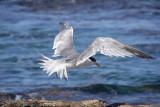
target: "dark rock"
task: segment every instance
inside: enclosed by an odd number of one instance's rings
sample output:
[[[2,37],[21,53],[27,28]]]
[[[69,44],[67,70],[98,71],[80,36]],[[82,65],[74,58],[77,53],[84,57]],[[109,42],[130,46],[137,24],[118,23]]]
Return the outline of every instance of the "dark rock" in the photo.
[[[1,92],[0,93],[0,100],[7,100],[5,99],[10,100],[11,100],[15,99],[16,95],[11,93]]]
[[[109,107],[118,107],[122,105],[128,105],[125,103],[114,103],[106,106]]]

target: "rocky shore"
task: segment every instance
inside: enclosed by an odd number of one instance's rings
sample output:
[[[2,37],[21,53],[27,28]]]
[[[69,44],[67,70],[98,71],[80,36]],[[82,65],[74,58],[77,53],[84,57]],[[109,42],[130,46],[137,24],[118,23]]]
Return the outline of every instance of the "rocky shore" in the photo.
[[[28,100],[14,100],[0,101],[0,106],[3,107],[160,107],[160,106],[144,105],[131,105],[124,103],[120,103],[108,104],[104,101],[98,100],[87,100],[78,102],[74,101],[69,101],[61,100],[53,101],[39,100],[35,100],[32,99]]]

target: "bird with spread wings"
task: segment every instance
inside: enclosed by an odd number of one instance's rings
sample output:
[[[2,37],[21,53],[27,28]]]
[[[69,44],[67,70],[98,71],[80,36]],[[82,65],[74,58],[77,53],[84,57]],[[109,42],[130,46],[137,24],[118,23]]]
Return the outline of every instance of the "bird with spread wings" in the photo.
[[[43,65],[41,67],[49,76],[53,74],[54,73],[56,73],[57,77],[63,78],[63,74],[66,80],[68,80],[67,71],[67,69],[77,68],[79,67],[95,65],[101,67],[96,61],[96,59],[91,56],[95,55],[98,51],[99,52],[104,55],[108,56],[125,57],[131,57],[134,55],[141,58],[154,59],[156,59],[155,58],[137,49],[127,45],[121,43],[111,38],[105,37],[97,37],[82,53],[78,53],[75,49],[73,43],[73,29],[71,25],[70,25],[66,22],[60,22],[61,27],[59,32],[54,41],[53,48],[51,49],[55,49],[53,57],[62,56],[63,58],[55,60],[47,57],[42,54],[40,55],[45,59],[41,59],[42,62],[39,64]]]

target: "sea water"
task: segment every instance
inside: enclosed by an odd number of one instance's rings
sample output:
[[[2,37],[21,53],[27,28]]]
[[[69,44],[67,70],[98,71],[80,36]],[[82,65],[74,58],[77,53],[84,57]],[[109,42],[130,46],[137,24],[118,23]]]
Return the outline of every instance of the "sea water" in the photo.
[[[137,0],[133,1],[129,0],[119,1],[120,0],[108,1],[80,1],[80,0],[61,3],[54,1],[53,6],[47,2],[43,5],[36,3],[33,5],[26,2],[15,0],[11,1],[7,0],[8,1],[0,1],[0,77],[0,90],[1,100],[12,99],[29,99],[62,100],[77,101],[94,99],[103,100],[108,103],[121,102],[132,104],[143,104],[160,105],[160,59],[159,61],[160,53],[160,2],[157,0],[145,0],[141,1]],[[137,57],[127,58],[105,56],[98,53],[94,56],[93,56],[102,67],[93,66],[67,70],[69,80],[67,81],[58,79],[54,73],[52,76],[48,76],[40,69],[39,60],[41,57],[37,52],[37,51],[51,58],[54,52],[52,49],[54,38],[58,34],[60,26],[59,21],[66,21],[74,28],[74,45],[76,50],[80,53],[97,37],[110,37],[119,41],[125,44],[130,45],[158,59],[156,60],[142,59]]]

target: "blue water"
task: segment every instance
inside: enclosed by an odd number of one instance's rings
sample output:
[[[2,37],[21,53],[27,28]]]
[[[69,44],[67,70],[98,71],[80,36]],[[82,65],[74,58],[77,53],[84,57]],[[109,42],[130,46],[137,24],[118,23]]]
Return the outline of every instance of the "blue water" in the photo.
[[[62,3],[57,1],[57,6],[53,2],[53,7],[47,3],[43,5],[37,4],[33,5],[31,4],[24,5],[25,2],[19,0],[11,1],[0,1],[0,80],[0,91],[2,96],[4,92],[15,94],[16,97],[10,99],[25,99],[32,98],[37,99],[56,100],[61,99],[65,100],[78,101],[92,99],[98,99],[107,101],[108,103],[119,102],[124,102],[132,104],[145,104],[160,105],[160,29],[160,2],[157,0],[145,0],[141,1],[135,0],[134,3],[131,1],[119,1],[119,0],[99,2],[95,1],[91,2],[87,1],[70,1],[67,5],[67,2]],[[40,69],[38,64],[41,57],[36,51],[38,51],[49,57],[51,57],[53,53],[52,49],[54,38],[58,33],[60,25],[59,24],[60,21],[67,21],[74,27],[74,44],[77,51],[82,52],[95,38],[100,36],[111,37],[123,43],[133,46],[150,55],[158,59],[158,60],[141,59],[136,57],[131,58],[111,57],[107,57],[100,54],[94,56],[103,68],[99,68],[96,66],[86,67],[68,70],[69,81],[67,83],[65,80],[61,81],[54,75],[49,77]],[[37,5],[43,6],[39,8]]]

